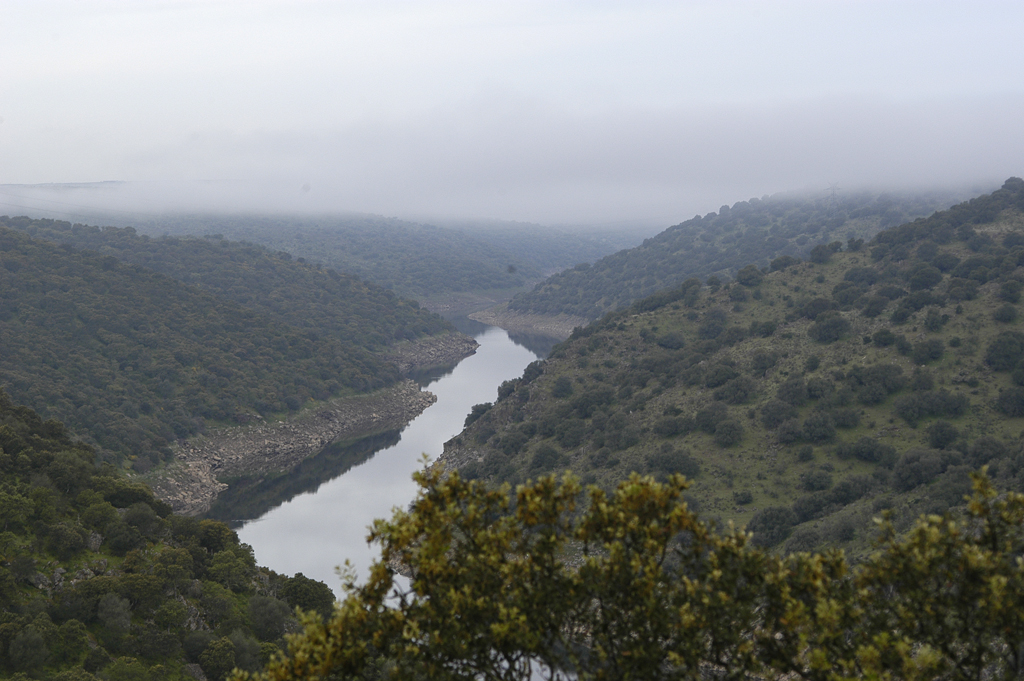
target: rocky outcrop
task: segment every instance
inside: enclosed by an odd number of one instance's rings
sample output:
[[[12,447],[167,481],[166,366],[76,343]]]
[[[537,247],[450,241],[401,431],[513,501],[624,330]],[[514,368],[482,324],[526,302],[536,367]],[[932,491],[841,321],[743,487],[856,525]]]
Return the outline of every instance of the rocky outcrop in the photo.
[[[372,394],[336,399],[319,405],[280,422],[268,423],[261,420],[247,426],[215,430],[177,445],[175,463],[146,477],[155,494],[171,505],[176,513],[198,515],[207,511],[218,494],[228,486],[223,479],[288,471],[306,458],[319,452],[332,442],[342,439],[354,439],[390,429],[400,429],[436,400],[436,396],[420,389],[414,382],[407,380],[395,386]]]
[[[385,353],[385,358],[394,363],[402,374],[407,376],[414,371],[432,367],[453,365],[475,352],[479,345],[472,337],[459,333],[449,333],[396,344]]]
[[[585,326],[589,323],[587,319],[566,314],[552,315],[545,315],[525,313],[509,310],[505,303],[491,308],[468,315],[471,319],[490,325],[497,326],[510,332],[517,332],[547,336],[561,340],[567,339],[575,327]]]

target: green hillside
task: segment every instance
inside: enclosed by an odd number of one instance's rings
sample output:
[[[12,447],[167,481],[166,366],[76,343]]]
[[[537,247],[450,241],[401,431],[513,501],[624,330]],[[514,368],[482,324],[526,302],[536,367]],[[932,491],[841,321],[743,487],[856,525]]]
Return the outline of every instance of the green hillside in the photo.
[[[1024,338],[1019,305],[1024,284],[1024,181],[1011,177],[1000,190],[920,220],[882,232],[868,244],[835,242],[813,250],[809,261],[783,256],[764,268],[742,267],[732,282],[690,280],[604,317],[557,347],[547,361],[532,364],[520,379],[504,383],[496,404],[475,406],[464,432],[447,444],[443,460],[469,477],[516,483],[561,469],[573,470],[586,482],[611,488],[633,470],[661,477],[679,471],[696,481],[688,495],[704,517],[746,524],[760,544],[800,550],[837,545],[863,556],[873,535],[871,518],[888,508],[902,530],[922,513],[942,512],[969,492],[968,472],[986,464],[998,486],[1024,490]]]
[[[439,317],[419,308],[416,302],[399,298],[392,292],[351,275],[296,261],[288,253],[275,252],[253,244],[219,238],[152,238],[139,234],[132,228],[102,228],[53,220],[20,218],[0,218],[0,225],[21,231],[32,236],[89,250],[158,272],[285,323],[311,336],[333,336],[357,353],[378,350],[394,342],[448,331],[453,328]]]
[[[513,223],[464,224],[457,227],[444,227],[370,215],[308,217],[281,215],[170,215],[147,219],[142,217],[131,221],[136,228],[149,234],[196,235],[217,234],[229,239],[247,241],[349,273],[405,296],[423,301],[460,293],[519,290],[549,273],[587,261],[593,261],[622,247],[622,239],[575,234],[536,225]],[[116,224],[125,222],[124,216],[103,216]]]
[[[35,239],[0,227],[0,384],[18,401],[62,422],[114,460],[134,459],[134,469],[143,472],[170,455],[169,443],[202,431],[206,421],[241,422],[255,415],[294,411],[310,400],[383,387],[399,379],[397,369],[374,352],[391,341],[449,328],[442,320],[376,287],[317,268],[275,259],[264,251],[252,255],[247,247],[220,242],[195,241],[170,245],[205,256],[173,261],[174,251],[155,248],[149,254],[183,277],[190,266],[201,288],[186,285],[150,269],[120,262],[115,256]],[[111,236],[132,243],[146,243],[126,231],[115,230]],[[89,230],[45,221],[42,227]],[[25,220],[24,228],[40,224]]]
[[[127,481],[111,466],[96,466],[94,450],[70,438],[60,422],[45,421],[28,408],[17,406],[0,390],[0,677],[92,681],[99,679],[193,679],[200,668],[211,681],[221,679],[234,667],[257,671],[274,652],[284,647],[283,634],[295,628],[294,606],[329,615],[334,599],[328,586],[297,574],[293,579],[256,566],[250,546],[239,543],[236,533],[216,521],[176,516],[144,486]]]
[[[836,240],[869,239],[880,230],[947,208],[963,198],[949,193],[887,194],[857,193],[835,202],[830,198],[785,194],[754,198],[687,221],[666,230],[637,247],[612,254],[592,264],[583,264],[549,277],[530,291],[516,295],[507,305],[513,311],[553,315],[563,313],[592,320],[663,289],[676,286],[689,277],[732,276],[749,263],[766,268],[771,260],[780,256],[807,257],[814,246]]]

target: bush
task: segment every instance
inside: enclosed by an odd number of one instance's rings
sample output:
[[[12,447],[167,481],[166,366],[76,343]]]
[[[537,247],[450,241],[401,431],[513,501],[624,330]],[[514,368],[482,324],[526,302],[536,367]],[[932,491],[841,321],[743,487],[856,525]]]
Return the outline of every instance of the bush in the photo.
[[[725,419],[716,425],[714,436],[714,440],[720,447],[730,447],[736,445],[742,440],[743,434],[743,427],[739,422],[733,419]]]
[[[752,518],[746,529],[753,534],[752,542],[757,546],[766,547],[771,547],[783,541],[789,536],[792,526],[797,523],[796,514],[789,507],[769,507],[757,512]]]
[[[827,442],[833,440],[836,434],[836,425],[831,415],[826,412],[815,412],[808,417],[804,422],[802,429],[803,437],[807,440],[813,442]]]
[[[985,359],[987,364],[997,371],[1011,371],[1024,357],[1024,333],[1013,331],[1004,331],[997,335],[995,339],[988,346]]]
[[[854,457],[863,461],[885,465],[892,465],[895,461],[896,450],[892,447],[881,443],[874,439],[865,436],[852,443],[840,445],[836,450],[837,456],[841,459],[846,459]]]
[[[833,482],[831,474],[823,470],[815,470],[804,473],[800,476],[801,486],[804,490],[813,492],[827,490],[832,486]]]
[[[908,491],[916,487],[929,482],[944,471],[950,461],[938,452],[918,449],[910,449],[899,458],[893,470],[893,483],[898,491]]]
[[[754,265],[747,265],[738,271],[736,275],[736,281],[745,286],[750,287],[759,285],[763,279],[763,273]]]
[[[938,421],[927,429],[927,432],[930,446],[935,449],[945,449],[958,439],[960,434],[958,429],[950,423],[943,421]]]
[[[927,339],[913,345],[912,356],[912,360],[917,364],[924,364],[941,359],[944,353],[944,345],[941,339]]]
[[[557,399],[565,398],[571,396],[573,392],[573,388],[571,380],[569,377],[563,375],[558,377],[553,384],[551,391],[551,396]]]
[[[741,376],[731,380],[718,389],[714,391],[713,396],[715,400],[723,401],[729,404],[741,404],[747,402],[755,393],[756,385],[752,379],[746,376]]]
[[[814,340],[821,343],[831,343],[840,339],[850,328],[850,323],[839,312],[825,312],[818,316],[816,320],[808,330],[808,335]]]
[[[790,404],[777,399],[773,399],[763,406],[761,410],[761,418],[762,422],[766,428],[773,429],[778,427],[784,422],[794,418],[797,414],[796,408]]]
[[[803,378],[799,377],[795,377],[788,380],[778,387],[776,395],[776,399],[797,407],[805,403],[808,398],[807,387]]]
[[[872,334],[872,340],[874,344],[880,347],[887,347],[893,345],[896,341],[896,335],[888,329],[882,329]]]
[[[720,422],[728,418],[728,409],[722,404],[716,402],[697,412],[695,416],[695,425],[701,430],[710,434],[714,434],[717,427]]]
[[[531,459],[530,466],[530,471],[548,471],[561,466],[567,463],[567,458],[563,455],[553,446],[547,443],[543,443],[537,447]]]
[[[963,415],[969,405],[969,399],[964,395],[951,393],[945,390],[938,391],[921,391],[914,394],[898,398],[894,405],[894,409],[899,416],[914,427],[919,419],[934,416],[957,417]]]
[[[1016,386],[1005,389],[1001,392],[996,402],[996,408],[1005,415],[1013,418],[1024,416],[1024,388]]]
[[[1003,323],[1010,323],[1015,322],[1018,316],[1018,312],[1015,306],[1010,304],[1004,304],[995,310],[992,316],[995,321]]]
[[[653,473],[671,474],[678,473],[691,479],[695,478],[700,474],[701,468],[699,461],[691,457],[688,452],[678,450],[671,448],[648,456],[648,470]]]

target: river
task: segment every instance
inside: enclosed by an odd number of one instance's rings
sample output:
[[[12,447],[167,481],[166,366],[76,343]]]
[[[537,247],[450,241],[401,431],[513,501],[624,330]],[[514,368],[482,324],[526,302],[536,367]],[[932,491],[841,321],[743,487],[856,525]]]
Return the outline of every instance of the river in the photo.
[[[389,517],[395,507],[404,507],[415,497],[416,487],[410,476],[421,467],[424,453],[432,460],[443,452],[443,443],[462,431],[464,420],[473,405],[496,400],[497,388],[503,381],[521,376],[526,366],[550,349],[550,345],[526,343],[536,351],[514,342],[503,329],[466,321],[458,326],[475,337],[480,345],[475,354],[463,360],[453,369],[419,377],[420,383],[439,398],[399,434],[382,435],[386,448],[365,450],[355,465],[343,466],[345,472],[325,482],[317,481],[310,490],[279,503],[256,519],[244,522],[237,530],[241,540],[253,547],[257,563],[288,575],[298,573],[325,582],[340,596],[340,581],[334,569],[348,559],[356,569],[361,582],[367,577],[369,564],[379,555],[379,546],[367,547],[367,528],[375,518]],[[335,459],[359,450],[359,442],[334,455]]]

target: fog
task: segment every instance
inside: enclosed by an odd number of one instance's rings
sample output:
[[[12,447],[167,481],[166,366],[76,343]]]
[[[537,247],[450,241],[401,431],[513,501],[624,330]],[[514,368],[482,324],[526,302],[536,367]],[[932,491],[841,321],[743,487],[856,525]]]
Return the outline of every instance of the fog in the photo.
[[[8,5],[0,36],[0,213],[77,216],[95,207],[150,215],[169,210],[366,212],[412,219],[489,218],[556,224],[672,224],[741,199],[792,190],[975,186],[988,190],[1009,176],[1024,174],[1024,80],[1018,76],[1024,48],[1016,33],[1024,21],[1021,3],[861,2],[781,2],[649,3],[630,8],[611,3],[310,2],[192,3],[55,2]],[[78,183],[78,188],[27,185]]]

